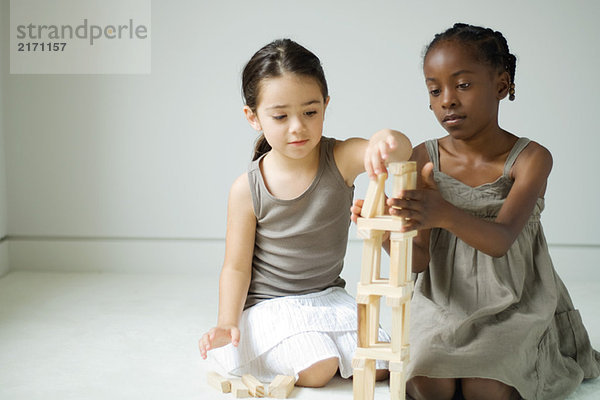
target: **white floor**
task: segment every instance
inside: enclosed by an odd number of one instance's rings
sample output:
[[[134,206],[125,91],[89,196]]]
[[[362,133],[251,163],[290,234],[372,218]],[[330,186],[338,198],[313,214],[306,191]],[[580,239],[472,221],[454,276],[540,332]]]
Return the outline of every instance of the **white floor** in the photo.
[[[95,399],[232,399],[233,395],[221,395],[205,384],[206,371],[219,369],[208,361],[202,361],[196,347],[198,337],[216,321],[217,270],[205,274],[191,275],[60,273],[12,271],[0,279],[0,400]],[[600,273],[597,268],[582,272],[580,264],[577,268],[565,268],[563,276],[576,304],[581,311],[595,349],[600,349],[600,316],[597,312]],[[318,400],[352,399],[352,381],[336,378],[324,389],[295,388],[291,398]],[[569,400],[600,398],[600,378],[582,384]],[[376,388],[375,399],[389,399],[386,383],[379,383]],[[356,286],[357,271],[350,271],[346,276],[349,292]],[[556,250],[555,259],[569,260],[569,254]],[[585,263],[594,263],[597,258],[591,257]],[[389,323],[383,314],[383,326]]]

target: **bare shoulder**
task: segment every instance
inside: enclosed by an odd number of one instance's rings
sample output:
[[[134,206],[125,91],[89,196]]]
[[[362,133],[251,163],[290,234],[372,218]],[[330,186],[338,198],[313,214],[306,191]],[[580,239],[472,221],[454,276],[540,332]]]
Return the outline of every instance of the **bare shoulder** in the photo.
[[[553,165],[553,159],[549,150],[540,144],[532,140],[522,151],[517,158],[511,170],[511,178],[516,179],[524,175],[528,176],[532,174],[545,178],[549,175]]]
[[[247,173],[243,173],[234,181],[230,189],[229,196],[229,204],[240,208],[240,210],[249,211],[247,210],[253,211],[252,199],[252,195],[250,190],[250,186]]]
[[[368,141],[366,139],[353,137],[345,140],[336,140],[333,152],[334,152],[334,160],[347,185],[351,187],[356,177],[365,170],[363,160],[365,151],[368,145]]]

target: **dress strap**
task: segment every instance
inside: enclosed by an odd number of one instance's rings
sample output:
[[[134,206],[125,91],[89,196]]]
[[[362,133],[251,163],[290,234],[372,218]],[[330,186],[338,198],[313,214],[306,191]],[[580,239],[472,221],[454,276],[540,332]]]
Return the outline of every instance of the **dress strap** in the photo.
[[[439,171],[439,152],[438,143],[437,139],[433,139],[426,141],[425,144],[430,160],[433,163],[434,167],[434,171],[440,172]]]
[[[508,177],[511,169],[517,158],[521,152],[529,144],[531,140],[525,137],[522,137],[517,140],[508,156],[504,166],[504,173],[503,171],[504,176]]]

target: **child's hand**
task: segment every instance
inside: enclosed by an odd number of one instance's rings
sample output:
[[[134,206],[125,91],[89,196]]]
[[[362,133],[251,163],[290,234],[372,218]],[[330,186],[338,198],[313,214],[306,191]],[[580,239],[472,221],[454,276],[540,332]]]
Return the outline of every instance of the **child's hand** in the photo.
[[[403,231],[419,230],[442,226],[444,218],[446,214],[445,209],[448,204],[442,197],[437,189],[433,176],[433,165],[430,161],[423,168],[421,173],[423,178],[424,188],[416,190],[405,190],[400,193],[398,198],[391,198],[387,200],[387,205],[390,206],[390,214],[399,216],[405,219]]]
[[[203,359],[207,359],[207,352],[212,349],[224,346],[230,343],[237,347],[240,339],[240,332],[238,326],[226,326],[220,327],[218,326],[211,329],[206,333],[202,337],[199,341],[199,349]]]
[[[364,166],[367,173],[371,179],[375,179],[377,175],[383,172],[387,172],[385,164],[389,162],[398,161],[404,161],[408,159],[412,152],[411,144],[407,137],[400,132],[388,129],[384,129],[375,133],[370,140],[364,156]]]
[[[355,199],[350,209],[351,213],[351,220],[355,223],[357,223],[357,219],[361,216],[362,206],[363,208],[364,200],[362,199]]]

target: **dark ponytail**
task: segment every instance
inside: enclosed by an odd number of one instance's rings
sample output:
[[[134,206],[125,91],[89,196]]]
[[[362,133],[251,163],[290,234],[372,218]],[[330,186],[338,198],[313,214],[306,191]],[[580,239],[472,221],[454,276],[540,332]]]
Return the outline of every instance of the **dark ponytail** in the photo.
[[[328,89],[321,63],[317,56],[302,46],[289,39],[279,39],[268,44],[255,53],[245,66],[242,75],[242,94],[244,102],[252,111],[256,113],[260,92],[260,85],[262,80],[281,76],[285,73],[292,73],[314,78],[320,87],[324,101],[328,96]],[[272,149],[262,133],[258,138],[255,145],[253,160],[257,159]]]

